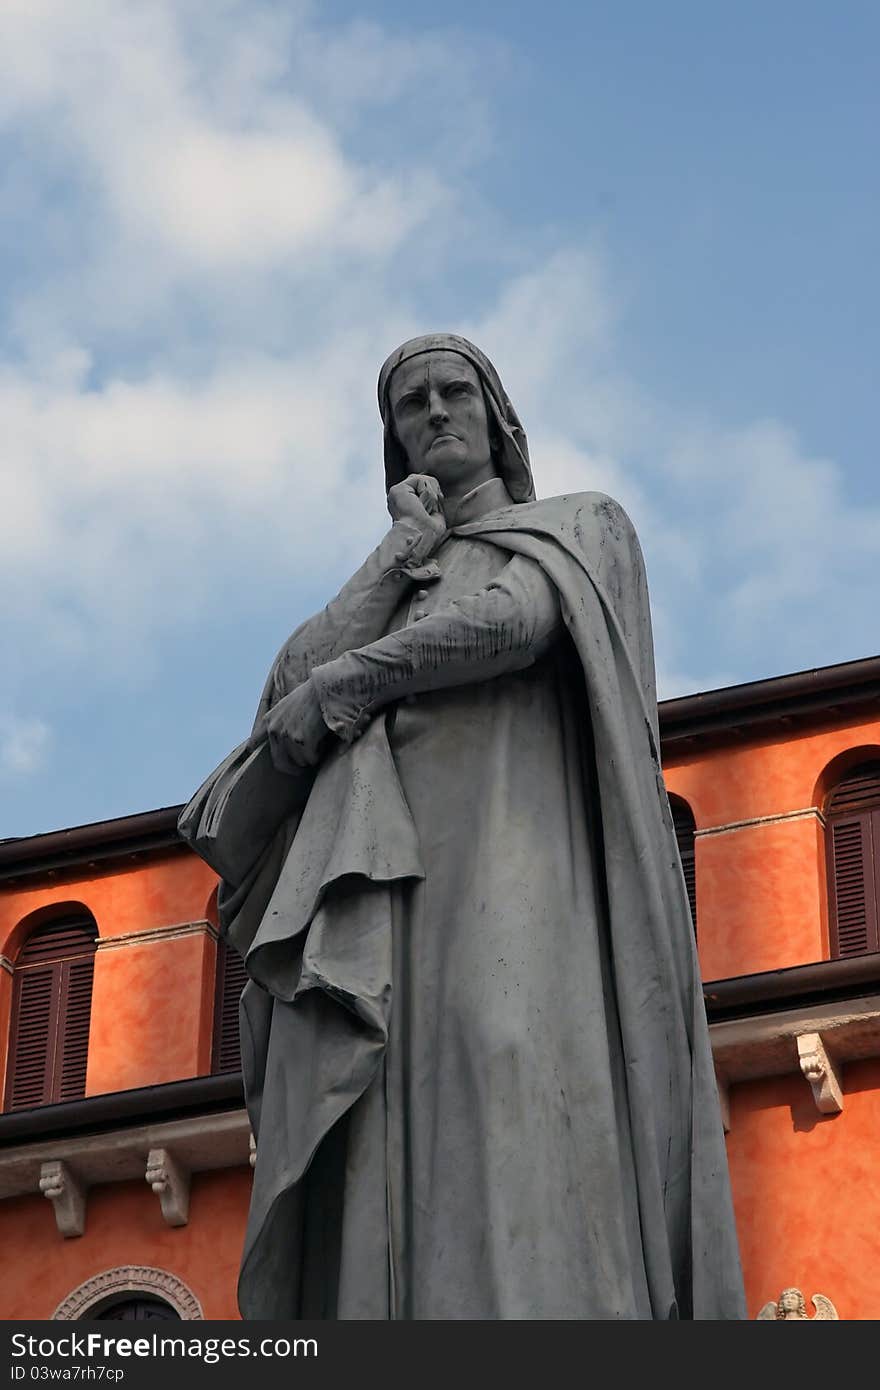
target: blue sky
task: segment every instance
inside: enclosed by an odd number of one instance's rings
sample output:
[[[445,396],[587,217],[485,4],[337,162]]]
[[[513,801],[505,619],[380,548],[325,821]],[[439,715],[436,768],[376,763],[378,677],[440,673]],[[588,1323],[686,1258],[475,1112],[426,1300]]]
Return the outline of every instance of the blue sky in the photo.
[[[0,836],[23,835],[181,802],[248,729],[267,668],[288,632],[332,595],[386,528],[373,382],[387,351],[415,331],[464,330],[492,355],[528,430],[539,495],[593,488],[613,493],[631,513],[645,548],[662,697],[876,654],[880,495],[876,458],[880,9],[872,3],[555,3],[276,3],[272,0],[7,0],[0,11],[0,583],[4,661],[0,673]]]

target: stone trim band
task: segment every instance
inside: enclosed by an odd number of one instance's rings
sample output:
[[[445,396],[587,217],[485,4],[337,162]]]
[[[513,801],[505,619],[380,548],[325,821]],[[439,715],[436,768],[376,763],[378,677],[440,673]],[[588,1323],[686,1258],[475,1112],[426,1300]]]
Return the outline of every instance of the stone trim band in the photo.
[[[822,811],[816,807],[809,807],[789,812],[744,819],[740,821],[695,830],[695,838],[709,837],[733,831],[782,822],[810,819],[815,819],[823,829],[826,822]]]
[[[217,942],[218,936],[217,929],[206,920],[172,925],[99,938],[97,945],[98,952],[136,944],[144,944],[199,935],[207,935]]]

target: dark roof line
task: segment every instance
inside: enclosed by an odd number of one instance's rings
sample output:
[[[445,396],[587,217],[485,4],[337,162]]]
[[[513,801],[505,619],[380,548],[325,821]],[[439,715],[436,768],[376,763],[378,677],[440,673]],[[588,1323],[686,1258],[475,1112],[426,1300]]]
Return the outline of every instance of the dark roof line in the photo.
[[[245,1103],[241,1072],[222,1075],[209,1075],[118,1092],[107,1093],[70,1101],[0,1114],[0,1146],[71,1137],[83,1133],[96,1133],[148,1123],[155,1123],[239,1108]]]
[[[709,1022],[799,1008],[861,996],[867,993],[880,993],[880,951],[858,956],[822,961],[760,973],[707,982],[702,985]]]
[[[150,851],[184,848],[176,827],[182,806],[173,806],[17,839],[0,841],[0,881],[14,880],[23,875],[38,872],[49,873],[85,863],[138,855]]]
[[[862,659],[670,699],[659,703],[659,721],[663,748],[670,748],[683,739],[710,738],[763,724],[768,725],[781,721],[785,722],[826,711],[833,715],[845,707],[880,706],[880,655]]]

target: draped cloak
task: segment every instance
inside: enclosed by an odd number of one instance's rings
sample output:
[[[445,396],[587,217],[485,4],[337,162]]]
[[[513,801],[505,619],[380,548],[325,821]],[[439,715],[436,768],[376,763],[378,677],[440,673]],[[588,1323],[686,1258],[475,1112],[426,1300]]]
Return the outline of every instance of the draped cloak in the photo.
[[[495,508],[454,525],[433,560],[420,553],[416,528],[397,521],[382,546],[327,610],[295,633],[274,665],[260,711],[313,672],[328,723],[340,736],[315,773],[268,772],[261,817],[205,840],[205,807],[242,759],[222,765],[181,816],[181,833],[221,871],[221,931],[245,957],[249,976],[241,1007],[243,1071],[258,1155],[238,1294],[247,1318],[742,1318],[745,1309],[720,1115],[687,896],[660,766],[650,618],[643,563],[634,530],[620,506],[602,494],[586,493]],[[414,631],[454,564],[491,600],[508,604],[507,635],[493,637],[483,611],[452,592],[435,616],[456,612],[448,645],[471,643],[459,675],[426,672],[397,644]],[[526,633],[530,595],[555,605],[557,630]],[[528,661],[506,667],[503,649],[531,643]]]

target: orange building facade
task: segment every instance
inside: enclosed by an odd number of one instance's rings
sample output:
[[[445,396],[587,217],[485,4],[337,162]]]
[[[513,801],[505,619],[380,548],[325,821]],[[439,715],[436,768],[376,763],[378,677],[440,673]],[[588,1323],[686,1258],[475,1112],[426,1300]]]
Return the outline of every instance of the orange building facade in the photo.
[[[230,975],[218,948],[214,875],[176,837],[177,807],[0,844],[0,1074],[5,1079],[0,1127],[0,1318],[237,1317],[235,1289],[250,1192],[252,1143],[230,1037]],[[880,827],[880,657],[665,702],[660,707],[665,775],[695,902],[697,940],[723,1112],[750,1317],[790,1285],[831,1298],[842,1320],[880,1318],[880,1201],[870,1180],[880,1133],[880,980],[872,809]]]

